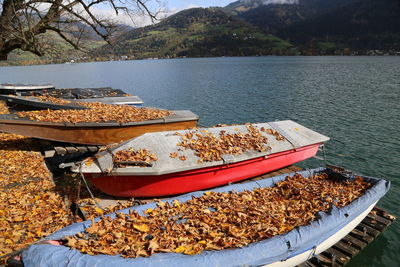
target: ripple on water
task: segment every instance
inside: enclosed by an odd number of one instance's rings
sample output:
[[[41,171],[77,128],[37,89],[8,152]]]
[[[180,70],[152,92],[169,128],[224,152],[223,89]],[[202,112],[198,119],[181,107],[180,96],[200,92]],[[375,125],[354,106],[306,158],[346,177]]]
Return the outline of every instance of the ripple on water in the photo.
[[[110,86],[123,89],[144,99],[146,105],[174,109],[190,109],[199,115],[203,124],[258,122],[288,119],[292,119],[332,138],[326,146],[329,163],[341,165],[358,173],[385,178],[392,181],[392,189],[379,205],[400,217],[400,163],[400,136],[399,132],[400,118],[400,57],[256,57],[252,58],[217,58],[134,61],[24,67],[12,67],[0,68],[0,81],[19,83],[53,83],[59,87],[93,87]],[[395,223],[377,240],[351,262],[348,266],[397,266],[400,247],[400,223]],[[315,167],[323,165],[319,161],[311,159],[299,164],[305,167]]]

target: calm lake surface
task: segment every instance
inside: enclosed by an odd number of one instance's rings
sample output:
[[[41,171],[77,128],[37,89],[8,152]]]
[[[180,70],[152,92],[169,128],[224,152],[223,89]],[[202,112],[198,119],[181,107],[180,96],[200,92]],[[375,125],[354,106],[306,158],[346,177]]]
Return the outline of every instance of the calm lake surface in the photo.
[[[326,145],[328,163],[342,166],[360,174],[384,178],[392,181],[391,191],[377,205],[400,217],[400,57],[244,57],[242,58],[215,58],[129,61],[36,66],[24,67],[0,67],[0,83],[52,83],[57,87],[100,87],[109,86],[122,89],[129,93],[138,95],[144,100],[145,105],[171,109],[189,109],[199,115],[201,124],[260,122],[290,119],[332,138]],[[400,238],[400,226],[397,222],[353,260],[348,266],[399,266]],[[311,159],[299,165],[303,167],[319,167],[325,163]]]

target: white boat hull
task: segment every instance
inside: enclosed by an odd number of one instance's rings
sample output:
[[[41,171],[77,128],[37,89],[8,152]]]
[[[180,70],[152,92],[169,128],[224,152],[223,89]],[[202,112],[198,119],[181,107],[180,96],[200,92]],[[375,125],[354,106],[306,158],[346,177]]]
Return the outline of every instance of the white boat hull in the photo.
[[[321,253],[331,247],[343,238],[350,232],[366,217],[376,204],[376,202],[370,206],[353,220],[333,235],[314,248],[306,251],[302,253],[287,259],[287,260],[278,262],[270,263],[272,264],[262,265],[265,267],[290,267],[295,266],[304,262]]]

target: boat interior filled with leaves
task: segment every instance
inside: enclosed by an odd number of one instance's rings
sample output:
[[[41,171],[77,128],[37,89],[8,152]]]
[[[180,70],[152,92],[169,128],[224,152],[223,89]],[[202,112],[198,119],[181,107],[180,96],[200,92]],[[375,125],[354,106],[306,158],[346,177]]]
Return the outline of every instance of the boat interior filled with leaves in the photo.
[[[6,132],[24,135],[25,136],[62,142],[82,144],[105,145],[121,142],[148,132],[160,131],[177,130],[185,129],[196,126],[198,120],[198,116],[188,110],[172,111],[143,107],[137,107],[125,105],[114,105],[99,103],[80,103],[87,108],[83,109],[40,110],[19,112],[14,114],[8,114],[0,115],[0,130]]]
[[[208,191],[200,191],[148,204],[133,207],[89,221],[73,224],[49,236],[40,244],[33,245],[21,254],[25,266],[67,266],[79,264],[83,266],[232,266],[295,266],[330,247],[353,229],[389,190],[390,182],[377,178],[339,173],[328,168],[318,168],[246,183],[226,186]]]

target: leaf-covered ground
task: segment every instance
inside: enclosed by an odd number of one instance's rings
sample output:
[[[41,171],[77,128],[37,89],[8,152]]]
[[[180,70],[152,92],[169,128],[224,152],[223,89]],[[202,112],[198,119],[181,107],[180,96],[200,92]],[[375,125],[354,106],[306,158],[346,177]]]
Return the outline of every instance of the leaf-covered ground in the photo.
[[[18,135],[4,133],[0,133],[0,247],[0,256],[22,248],[27,245],[57,230],[70,223],[69,212],[60,196],[54,190],[54,185],[52,181],[51,176],[44,165],[44,161],[39,152],[31,151],[33,144],[32,140]],[[1,102],[0,107],[1,113],[9,113],[5,104]]]
[[[50,174],[47,169],[43,158],[37,150],[37,145],[33,139],[13,134],[0,133],[0,257],[12,252],[20,249],[80,219],[72,214],[64,199],[72,197],[65,188],[61,191],[56,187]],[[85,212],[88,218],[96,217],[106,212],[114,211],[133,204],[129,203],[112,207],[104,211],[96,207],[91,199],[87,198],[83,198],[78,201],[85,204]],[[8,113],[7,105],[0,101],[0,114]],[[5,258],[1,258],[0,261],[4,263]]]

